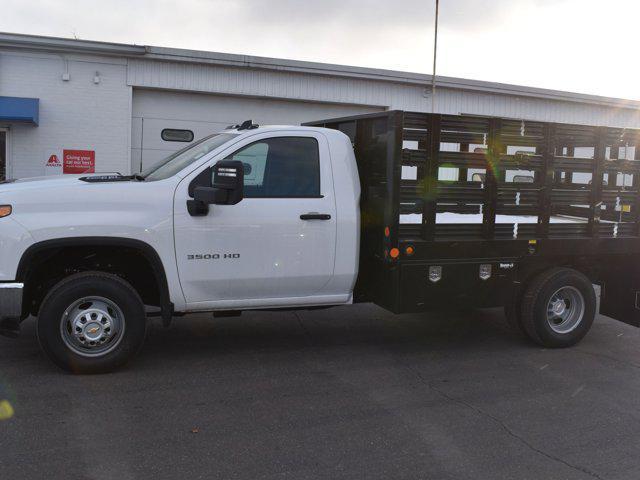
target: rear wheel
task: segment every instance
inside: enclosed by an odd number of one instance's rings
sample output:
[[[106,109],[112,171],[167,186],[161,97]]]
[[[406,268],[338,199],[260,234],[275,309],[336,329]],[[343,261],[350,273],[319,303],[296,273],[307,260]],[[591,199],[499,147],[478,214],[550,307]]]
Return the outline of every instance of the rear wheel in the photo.
[[[38,338],[42,348],[52,361],[63,369],[77,373],[99,373],[111,371],[126,363],[141,347],[145,338],[146,322],[144,306],[137,292],[124,280],[114,275],[97,272],[89,272],[71,276],[54,286],[43,301],[39,314],[37,328]]]
[[[520,318],[527,335],[534,341],[543,346],[551,348],[560,348],[574,345],[584,338],[592,326],[596,312],[596,297],[593,286],[587,277],[578,271],[567,268],[553,268],[539,275],[533,279],[524,292],[520,308]]]

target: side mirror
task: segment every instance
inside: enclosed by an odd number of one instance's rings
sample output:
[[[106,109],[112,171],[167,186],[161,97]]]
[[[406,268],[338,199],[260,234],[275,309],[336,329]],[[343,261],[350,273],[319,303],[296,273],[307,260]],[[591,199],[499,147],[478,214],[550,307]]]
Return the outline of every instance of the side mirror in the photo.
[[[213,204],[224,205],[234,205],[238,203],[243,199],[244,177],[244,166],[242,162],[236,161],[225,160],[217,163],[212,168],[211,186],[196,186],[192,192],[193,200],[187,201],[187,207],[190,215],[195,216],[202,216],[207,215],[209,210],[208,206]],[[201,181],[204,183],[205,179]]]
[[[244,166],[243,162],[235,160],[225,160],[217,162],[213,167],[213,189],[222,193],[217,194],[213,203],[217,204],[234,205],[240,202],[243,198],[244,176]]]

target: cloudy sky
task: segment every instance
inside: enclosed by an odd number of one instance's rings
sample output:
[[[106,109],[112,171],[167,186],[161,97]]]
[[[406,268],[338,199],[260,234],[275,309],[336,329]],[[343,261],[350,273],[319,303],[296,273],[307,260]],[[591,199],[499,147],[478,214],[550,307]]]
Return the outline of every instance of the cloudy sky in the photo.
[[[434,0],[48,0],[2,0],[0,31],[154,45],[257,55],[430,73],[432,66]],[[640,47],[640,0],[441,0],[438,73],[443,75],[526,85],[640,100],[640,63],[637,52]]]

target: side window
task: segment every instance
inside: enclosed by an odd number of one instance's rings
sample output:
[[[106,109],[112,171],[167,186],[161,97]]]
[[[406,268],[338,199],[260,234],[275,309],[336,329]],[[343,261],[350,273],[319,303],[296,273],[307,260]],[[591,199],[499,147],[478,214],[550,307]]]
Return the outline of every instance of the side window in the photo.
[[[278,137],[258,141],[249,145],[229,156],[226,160],[238,160],[244,164],[244,197],[249,198],[315,197],[320,196],[320,180],[319,147],[316,139],[307,137]]]
[[[250,145],[237,152],[227,159],[241,161],[244,166],[244,175],[245,197],[248,191],[262,189],[264,184],[264,178],[269,146],[267,142],[259,142]]]

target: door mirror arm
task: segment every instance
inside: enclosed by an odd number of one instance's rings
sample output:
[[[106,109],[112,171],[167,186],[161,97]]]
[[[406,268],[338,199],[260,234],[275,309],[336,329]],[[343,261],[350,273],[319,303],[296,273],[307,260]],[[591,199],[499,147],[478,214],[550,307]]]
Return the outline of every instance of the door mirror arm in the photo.
[[[228,204],[228,190],[212,187],[200,186],[195,188],[193,195],[194,196],[193,200],[187,200],[187,208],[190,215],[195,216],[204,216],[208,214],[209,210],[209,205],[220,204]]]
[[[201,186],[195,188],[194,195],[194,201],[202,203],[207,205],[218,204],[225,204],[226,202],[227,193],[225,190],[214,187],[205,187]]]

